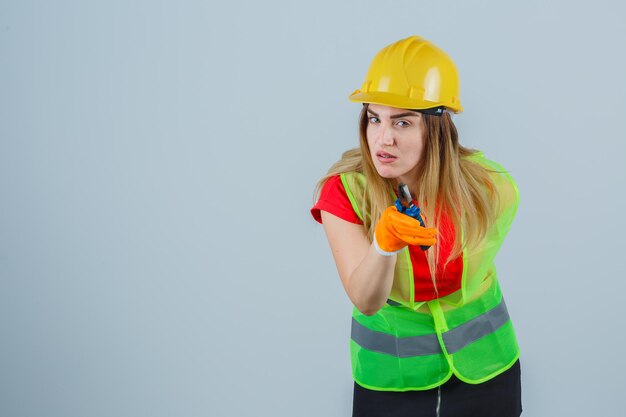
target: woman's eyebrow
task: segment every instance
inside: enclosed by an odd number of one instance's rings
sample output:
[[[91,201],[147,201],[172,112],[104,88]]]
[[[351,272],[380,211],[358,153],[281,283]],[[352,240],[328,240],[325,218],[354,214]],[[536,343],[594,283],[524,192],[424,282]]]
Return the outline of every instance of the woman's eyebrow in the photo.
[[[407,112],[394,115],[390,116],[390,119],[395,119],[410,116],[418,116],[419,114],[418,112],[410,111],[411,112]],[[377,117],[379,117],[379,115],[369,109],[366,111]]]

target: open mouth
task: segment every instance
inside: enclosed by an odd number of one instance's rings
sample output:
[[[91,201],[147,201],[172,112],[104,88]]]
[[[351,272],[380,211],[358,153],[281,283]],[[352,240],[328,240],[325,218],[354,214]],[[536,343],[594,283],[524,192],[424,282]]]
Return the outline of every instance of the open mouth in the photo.
[[[397,157],[393,155],[383,151],[379,151],[375,153],[377,157],[381,162],[390,162],[396,159],[397,159]]]

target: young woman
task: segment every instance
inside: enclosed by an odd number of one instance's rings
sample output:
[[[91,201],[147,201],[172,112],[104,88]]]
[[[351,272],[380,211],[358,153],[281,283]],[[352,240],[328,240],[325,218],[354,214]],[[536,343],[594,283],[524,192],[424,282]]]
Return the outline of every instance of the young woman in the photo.
[[[461,146],[450,114],[461,112],[458,75],[455,65],[445,52],[427,40],[414,36],[394,43],[381,50],[374,58],[362,87],[350,96],[351,101],[363,103],[360,118],[360,147],[345,152],[318,185],[318,199],[311,211],[314,218],[323,225],[344,289],[354,305],[350,346],[354,385],[353,416],[443,416],[505,417],[521,415],[521,393],[518,343],[498,283],[494,259],[514,218],[519,199],[517,186],[509,174],[497,163],[486,158],[482,152]],[[399,204],[399,184],[406,184],[417,210]]]

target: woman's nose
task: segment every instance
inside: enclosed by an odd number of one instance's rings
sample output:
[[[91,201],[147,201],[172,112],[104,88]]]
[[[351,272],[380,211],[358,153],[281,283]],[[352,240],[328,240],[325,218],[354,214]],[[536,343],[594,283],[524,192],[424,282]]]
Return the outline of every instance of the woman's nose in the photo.
[[[390,126],[381,125],[380,136],[381,143],[385,145],[393,145],[394,141],[393,131]]]

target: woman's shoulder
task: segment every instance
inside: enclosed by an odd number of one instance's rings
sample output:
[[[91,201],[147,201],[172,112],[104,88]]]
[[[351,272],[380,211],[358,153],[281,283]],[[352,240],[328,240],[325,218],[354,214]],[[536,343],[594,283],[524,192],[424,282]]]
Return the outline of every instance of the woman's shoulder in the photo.
[[[496,171],[506,173],[508,173],[499,162],[496,161],[487,157],[483,151],[479,150],[463,158],[467,160],[478,164],[487,169],[491,171]]]
[[[339,180],[348,193],[352,191],[356,191],[357,189],[361,189],[365,188],[367,181],[365,176],[362,172],[356,171],[349,171],[338,174]]]
[[[463,158],[469,161],[477,164],[486,169],[489,173],[491,178],[494,179],[499,177],[507,182],[514,182],[509,170],[505,169],[500,163],[494,160],[487,157],[483,151],[477,151]]]
[[[483,167],[487,172],[490,179],[497,190],[500,197],[505,205],[512,206],[517,206],[519,199],[519,189],[510,171],[506,169],[498,162],[489,158],[482,151],[478,151],[466,157],[468,160],[476,163]]]
[[[347,173],[343,173],[330,176],[325,182],[321,188],[319,197],[315,205],[311,210],[311,213],[316,220],[321,223],[321,215],[320,211],[326,211],[352,223],[362,224],[358,216],[353,209],[353,203],[352,191],[350,187],[350,183],[353,177]]]

